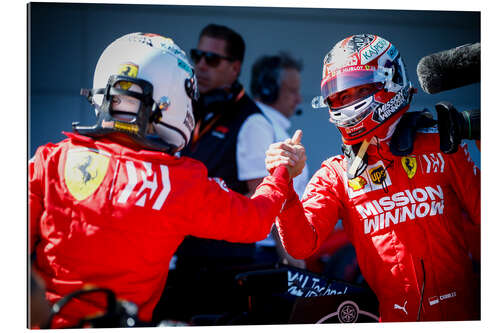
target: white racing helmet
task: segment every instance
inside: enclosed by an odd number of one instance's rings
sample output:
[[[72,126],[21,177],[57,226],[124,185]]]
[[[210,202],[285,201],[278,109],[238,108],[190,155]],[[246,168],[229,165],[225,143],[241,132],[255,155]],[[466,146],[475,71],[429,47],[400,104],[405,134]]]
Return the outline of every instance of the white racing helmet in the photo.
[[[99,136],[119,132],[126,134],[136,142],[150,149],[163,150],[173,153],[183,148],[189,142],[194,125],[194,120],[192,102],[198,95],[196,79],[193,68],[185,54],[171,39],[156,34],[144,33],[131,33],[117,39],[106,48],[100,57],[96,66],[92,91],[82,89],[82,94],[86,96],[91,104],[95,106],[98,119],[98,124],[92,127],[73,126],[76,131],[89,136]],[[157,135],[161,140],[155,139]]]

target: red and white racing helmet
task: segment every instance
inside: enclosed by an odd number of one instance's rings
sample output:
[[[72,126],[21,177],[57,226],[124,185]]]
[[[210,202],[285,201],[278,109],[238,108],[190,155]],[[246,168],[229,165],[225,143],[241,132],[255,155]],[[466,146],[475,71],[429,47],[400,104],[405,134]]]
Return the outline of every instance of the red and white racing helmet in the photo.
[[[397,49],[388,41],[381,37],[369,34],[351,36],[337,43],[324,58],[323,74],[321,84],[321,96],[314,97],[312,104],[314,108],[323,107],[329,107],[330,121],[335,124],[340,131],[345,144],[352,145],[376,136],[382,138],[386,136],[390,126],[396,122],[409,107],[413,89],[408,79],[403,61]]]

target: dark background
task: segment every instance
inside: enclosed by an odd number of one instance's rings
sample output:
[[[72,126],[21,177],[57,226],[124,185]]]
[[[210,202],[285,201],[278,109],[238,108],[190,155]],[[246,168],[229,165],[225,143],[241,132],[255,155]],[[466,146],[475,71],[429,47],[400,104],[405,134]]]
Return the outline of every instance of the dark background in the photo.
[[[319,93],[323,58],[336,42],[350,35],[358,33],[369,33],[382,36],[394,44],[400,51],[406,64],[411,81],[419,90],[412,103],[412,110],[428,108],[434,111],[434,104],[443,100],[451,101],[459,110],[480,107],[480,83],[429,96],[420,88],[416,74],[417,63],[423,56],[469,43],[480,42],[480,12],[400,10],[327,9],[147,5],[30,3],[28,10],[28,159],[33,155],[37,147],[48,142],[56,142],[64,138],[61,131],[71,131],[71,123],[77,120],[87,125],[95,122],[94,112],[84,98],[79,95],[80,88],[91,88],[95,64],[104,48],[115,39],[130,32],[151,32],[170,37],[186,52],[196,46],[200,30],[209,23],[223,24],[233,28],[244,37],[247,48],[240,80],[249,89],[251,64],[262,54],[274,54],[281,50],[288,51],[305,62],[302,74],[303,114],[292,118],[291,134],[297,128],[302,128],[304,132],[303,142],[306,148],[311,173],[316,171],[323,160],[340,152],[340,135],[335,127],[328,122],[327,110],[312,110],[310,100]],[[480,155],[475,145],[468,143],[474,162],[480,166]]]

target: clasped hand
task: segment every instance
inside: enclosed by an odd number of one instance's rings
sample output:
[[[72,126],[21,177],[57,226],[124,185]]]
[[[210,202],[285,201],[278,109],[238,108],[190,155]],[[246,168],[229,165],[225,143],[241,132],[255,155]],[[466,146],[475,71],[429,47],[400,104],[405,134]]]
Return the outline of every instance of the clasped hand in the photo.
[[[293,178],[301,174],[305,166],[306,160],[307,159],[304,146],[301,143],[302,136],[303,134],[301,130],[297,130],[291,139],[287,139],[284,141],[271,144],[266,152],[266,157],[265,161],[267,170],[271,173],[277,166],[283,165],[287,167],[290,177]]]

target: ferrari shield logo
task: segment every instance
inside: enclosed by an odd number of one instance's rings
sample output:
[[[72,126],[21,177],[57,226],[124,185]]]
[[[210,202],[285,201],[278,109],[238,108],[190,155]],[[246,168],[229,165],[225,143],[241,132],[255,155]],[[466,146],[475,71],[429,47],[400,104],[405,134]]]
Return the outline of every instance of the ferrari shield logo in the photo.
[[[109,157],[99,152],[86,149],[78,149],[68,151],[65,167],[65,182],[69,191],[75,199],[82,200],[88,197],[94,193],[100,185],[105,177],[109,162]]]
[[[134,78],[136,78],[138,74],[138,69],[139,69],[138,65],[136,65],[132,63],[125,63],[120,66],[118,73],[119,75],[128,76]],[[130,82],[120,82],[120,85],[122,89],[127,90],[131,87],[132,83]]]
[[[406,157],[402,157],[401,161],[404,169],[407,174],[409,179],[412,179],[414,176],[416,172],[417,168],[417,162],[415,157],[409,156],[404,156]]]

